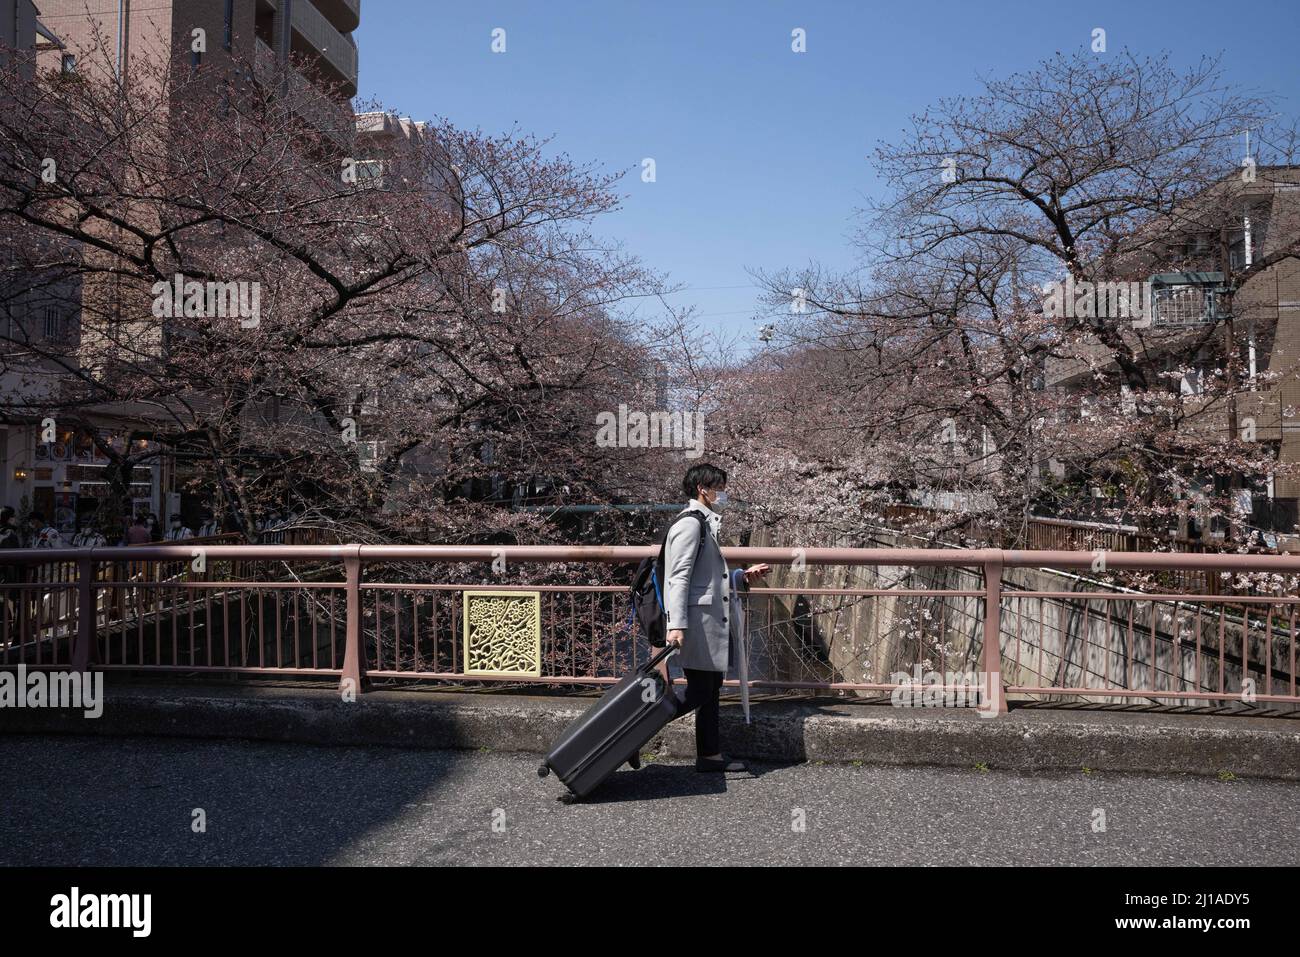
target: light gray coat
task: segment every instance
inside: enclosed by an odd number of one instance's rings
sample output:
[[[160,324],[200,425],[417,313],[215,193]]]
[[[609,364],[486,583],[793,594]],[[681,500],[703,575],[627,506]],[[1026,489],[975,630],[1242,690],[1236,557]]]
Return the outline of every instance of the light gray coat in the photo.
[[[686,634],[678,661],[682,668],[726,672],[729,664],[730,650],[729,618],[731,590],[728,567],[721,554],[718,538],[721,517],[695,499],[691,499],[688,508],[705,514],[708,531],[701,546],[701,525],[696,519],[683,517],[674,524],[667,539],[665,555],[665,606],[667,630],[684,629]]]

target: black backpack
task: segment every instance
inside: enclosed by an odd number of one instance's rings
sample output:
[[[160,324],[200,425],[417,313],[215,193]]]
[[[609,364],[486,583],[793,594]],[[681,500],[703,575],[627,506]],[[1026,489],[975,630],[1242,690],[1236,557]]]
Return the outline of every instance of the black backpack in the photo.
[[[666,643],[665,606],[663,600],[666,541],[673,526],[685,516],[693,516],[700,524],[699,549],[703,546],[707,533],[706,518],[699,510],[687,509],[677,514],[663,531],[657,556],[644,558],[638,566],[630,587],[632,615],[652,647],[664,647]]]

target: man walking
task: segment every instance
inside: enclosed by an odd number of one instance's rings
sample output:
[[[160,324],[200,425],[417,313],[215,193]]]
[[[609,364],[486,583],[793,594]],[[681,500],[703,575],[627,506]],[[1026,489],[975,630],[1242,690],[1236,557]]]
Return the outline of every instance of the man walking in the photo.
[[[680,645],[680,662],[687,681],[686,697],[678,704],[678,717],[696,709],[697,772],[745,771],[746,765],[721,754],[719,735],[719,694],[725,674],[732,662],[730,610],[732,582],[719,545],[721,511],[727,504],[725,471],[710,464],[700,464],[689,469],[683,481],[683,492],[689,500],[686,511],[696,514],[676,518],[666,538],[664,601],[668,642]],[[747,582],[766,573],[770,566],[762,564],[747,568],[742,575]]]

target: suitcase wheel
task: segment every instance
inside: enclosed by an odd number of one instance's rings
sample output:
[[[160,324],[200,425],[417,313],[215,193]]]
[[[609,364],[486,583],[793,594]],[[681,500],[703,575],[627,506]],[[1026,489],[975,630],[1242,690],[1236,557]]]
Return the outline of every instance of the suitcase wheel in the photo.
[[[541,763],[537,769],[537,774],[539,778],[546,778],[550,773],[549,765],[545,762]]]

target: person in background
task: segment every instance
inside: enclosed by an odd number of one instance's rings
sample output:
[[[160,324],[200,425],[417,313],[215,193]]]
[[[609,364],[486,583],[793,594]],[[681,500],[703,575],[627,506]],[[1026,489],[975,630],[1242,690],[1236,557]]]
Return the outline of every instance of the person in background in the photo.
[[[220,523],[216,520],[212,509],[205,509],[203,513],[203,521],[196,534],[198,538],[209,538],[219,536],[222,532]]]
[[[178,514],[173,514],[170,520],[170,527],[166,535],[166,541],[179,541],[192,538],[194,537],[193,532],[183,524],[182,517]]]
[[[162,529],[156,514],[149,512],[147,516],[148,526],[149,541],[158,542],[163,540],[163,536]]]
[[[0,549],[22,548],[21,536],[17,524],[15,510],[9,505],[0,510]]]
[[[46,549],[59,548],[63,546],[62,536],[56,527],[47,524],[42,513],[33,513],[29,518],[29,547]]]
[[[92,522],[87,522],[81,526],[74,535],[71,543],[73,547],[101,547],[107,544],[105,537]]]
[[[126,532],[125,540],[127,545],[135,545],[146,544],[152,540],[146,522],[146,517],[142,512],[135,516],[132,524]]]
[[[21,534],[17,523],[15,509],[6,505],[0,512],[0,549],[18,549],[22,547]],[[16,588],[7,588],[3,590],[2,606],[0,610],[0,620],[3,624],[3,632],[6,642],[10,622],[14,620],[20,599],[20,590]],[[1,563],[0,568],[0,583],[11,585],[20,582],[22,578],[22,567],[14,563]]]

